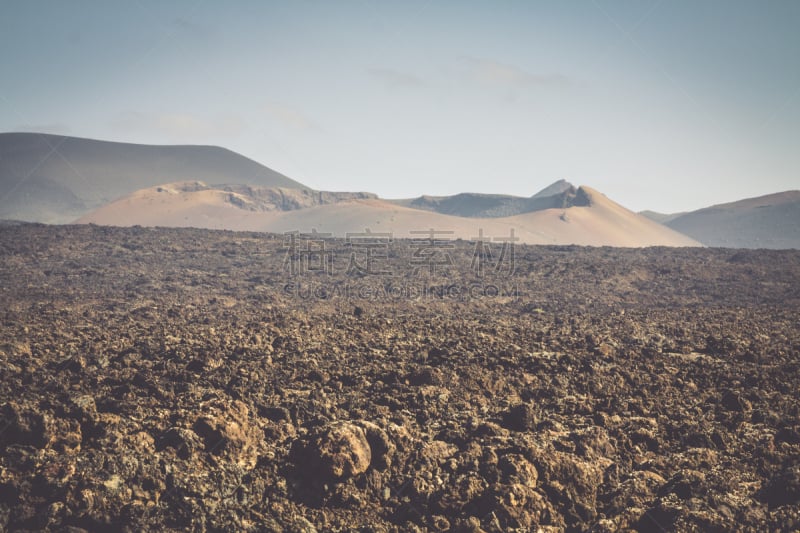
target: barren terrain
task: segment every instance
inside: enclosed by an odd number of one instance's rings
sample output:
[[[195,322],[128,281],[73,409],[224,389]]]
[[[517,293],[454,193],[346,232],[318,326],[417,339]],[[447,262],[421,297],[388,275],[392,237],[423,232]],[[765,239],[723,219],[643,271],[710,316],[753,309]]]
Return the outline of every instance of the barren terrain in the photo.
[[[477,270],[474,242],[452,241],[452,248],[422,249],[416,241],[399,241],[374,249],[374,271],[346,270],[365,262],[365,249],[331,240],[328,273],[298,262],[283,235],[184,229],[110,228],[91,226],[0,225],[0,530],[89,531],[193,530],[198,531],[795,531],[800,525],[800,252],[686,248],[615,249],[568,246],[516,246],[512,262],[493,241],[491,258],[501,268]]]

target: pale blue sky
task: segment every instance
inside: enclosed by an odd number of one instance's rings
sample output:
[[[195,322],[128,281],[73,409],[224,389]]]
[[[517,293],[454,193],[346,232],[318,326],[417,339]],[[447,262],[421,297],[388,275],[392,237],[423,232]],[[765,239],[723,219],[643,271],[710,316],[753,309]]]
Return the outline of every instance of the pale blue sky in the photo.
[[[40,131],[131,142],[224,145],[319,190],[367,190],[389,198],[468,191],[530,195],[559,178],[594,187],[629,208],[675,211],[800,187],[800,1],[782,1],[488,1],[206,2],[0,0],[0,131]]]

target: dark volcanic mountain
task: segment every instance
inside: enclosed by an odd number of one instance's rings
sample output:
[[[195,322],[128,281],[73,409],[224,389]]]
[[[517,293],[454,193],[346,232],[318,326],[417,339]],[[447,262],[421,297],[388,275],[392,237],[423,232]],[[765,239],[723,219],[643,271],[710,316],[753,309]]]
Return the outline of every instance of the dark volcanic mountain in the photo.
[[[777,249],[800,248],[800,191],[793,190],[713,206],[676,216],[663,222],[667,226],[699,241],[708,246],[739,248],[764,248]],[[645,212],[641,214],[658,221],[658,219]]]
[[[559,179],[559,180],[546,187],[538,192],[531,197],[534,198],[543,198],[561,194],[568,191],[574,187],[571,183],[563,179]]]
[[[521,197],[510,195],[471,193],[462,193],[450,196],[441,197],[424,195],[413,199],[394,201],[400,205],[436,212],[441,214],[474,218],[500,218],[554,208],[566,208],[576,206],[588,206],[590,201],[583,191],[562,179],[552,184],[541,191],[530,197]]]
[[[232,183],[265,187],[301,189],[305,186],[246,157],[221,147],[184,145],[178,146],[139,145],[35,133],[1,133],[0,138],[0,218],[53,223],[69,222],[117,198],[143,188],[184,180],[197,180],[212,184]]]

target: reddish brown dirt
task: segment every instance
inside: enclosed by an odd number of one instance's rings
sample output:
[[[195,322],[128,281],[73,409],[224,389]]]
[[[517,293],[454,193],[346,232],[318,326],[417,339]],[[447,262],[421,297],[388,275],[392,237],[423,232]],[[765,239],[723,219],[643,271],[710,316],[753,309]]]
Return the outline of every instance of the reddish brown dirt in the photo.
[[[22,225],[0,227],[0,530],[89,531],[201,530],[216,531],[791,531],[800,527],[800,252],[654,248],[639,250],[568,247],[516,247],[516,274],[478,276],[469,269],[473,245],[459,241],[451,252],[454,265],[447,276],[412,275],[410,242],[394,242],[386,261],[396,276],[346,276],[349,251],[342,241],[332,242],[334,274],[304,273],[293,279],[286,270],[282,236],[193,230]]]

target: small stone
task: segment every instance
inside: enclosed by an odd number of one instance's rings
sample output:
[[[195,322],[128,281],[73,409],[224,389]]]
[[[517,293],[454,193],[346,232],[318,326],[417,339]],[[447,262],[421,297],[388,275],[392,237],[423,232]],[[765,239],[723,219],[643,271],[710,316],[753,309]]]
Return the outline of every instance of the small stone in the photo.
[[[396,446],[390,439],[387,433],[381,427],[371,422],[365,421],[361,421],[357,424],[364,429],[370,448],[372,457],[371,462],[372,466],[379,470],[383,470],[387,469],[391,466],[393,456],[396,451]]]
[[[454,445],[443,441],[435,440],[424,446],[421,452],[421,457],[430,461],[431,463],[440,465],[444,463],[457,452],[458,448]]]
[[[303,517],[300,517],[295,520],[293,532],[294,530],[298,533],[317,533],[317,529],[315,527],[310,521]]]
[[[450,523],[446,517],[439,515],[434,515],[432,518],[433,526],[436,531],[446,531],[450,530]]]
[[[750,402],[739,394],[734,391],[726,391],[721,398],[721,404],[726,410],[734,412],[740,412],[750,411],[752,408]]]
[[[768,482],[762,492],[762,501],[768,504],[771,509],[787,505],[797,505],[800,501],[800,467],[796,466],[791,468],[786,469],[775,476]]]
[[[522,432],[534,430],[538,422],[536,416],[534,409],[529,404],[517,404],[508,409],[503,415],[503,426],[509,430]]]
[[[498,467],[503,476],[504,483],[518,483],[531,488],[536,487],[538,479],[538,473],[534,465],[529,462],[526,458],[518,454],[509,454],[501,457],[498,463]]]
[[[81,420],[88,421],[93,421],[97,415],[97,410],[94,397],[90,395],[80,395],[72,398],[71,402],[75,410],[76,414]]]
[[[173,427],[166,431],[161,437],[158,442],[158,450],[163,450],[167,448],[173,448],[177,456],[184,459],[188,459],[198,450],[203,446],[202,442],[196,433],[188,429],[177,427]]]
[[[442,381],[439,370],[429,366],[424,366],[413,371],[408,378],[410,384],[415,386],[430,385],[439,385]]]

